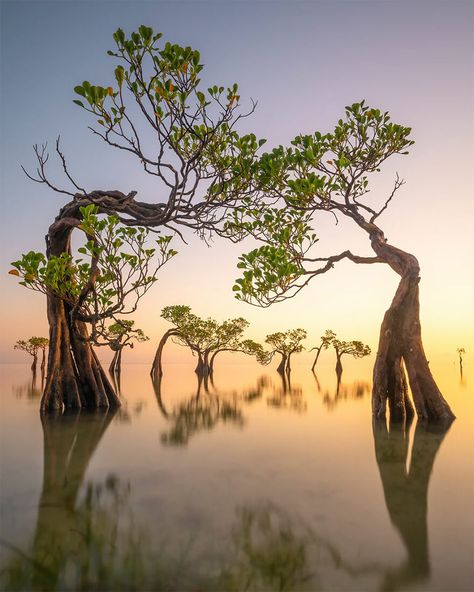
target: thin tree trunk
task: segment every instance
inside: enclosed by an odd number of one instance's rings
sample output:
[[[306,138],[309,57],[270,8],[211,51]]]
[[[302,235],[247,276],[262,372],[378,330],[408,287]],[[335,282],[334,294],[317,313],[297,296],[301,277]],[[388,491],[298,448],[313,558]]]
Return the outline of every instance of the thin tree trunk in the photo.
[[[322,348],[322,346],[319,346],[321,347],[315,348],[317,352],[311,369],[313,373],[317,364]]]
[[[390,408],[391,421],[404,421],[413,416],[413,408],[409,399],[405,368],[407,373],[418,418],[423,421],[450,423],[455,417],[436,384],[430,370],[422,344],[419,310],[419,264],[415,257],[386,243],[382,232],[378,229],[371,233],[372,246],[375,252],[402,277],[394,298],[383,319],[373,377],[372,410],[375,418],[385,418],[387,400]]]
[[[32,374],[36,374],[37,364],[37,353],[33,354],[33,361],[31,367],[31,371],[34,373]]]
[[[88,340],[86,324],[77,320],[71,320],[71,308],[65,301],[49,293],[48,298],[48,318],[50,329],[49,342],[50,340],[47,370],[47,378],[41,404],[41,412],[65,409],[78,409],[82,407],[95,408],[104,408],[120,406],[120,402]],[[49,228],[47,255],[58,255],[70,252],[70,236],[74,225],[71,219],[60,218]]]
[[[114,376],[117,371],[117,367],[120,350],[121,349],[117,349],[116,351],[115,349],[114,355],[109,367],[109,373]]]
[[[335,370],[337,375],[339,378],[339,380],[341,376],[343,371],[342,360],[341,362],[342,355],[336,352],[336,356],[337,358]]]
[[[292,352],[288,354],[286,368],[286,372],[289,373],[291,372],[291,358]]]
[[[157,380],[162,377],[163,373],[162,362],[162,356],[164,347],[169,338],[174,335],[178,335],[178,331],[175,329],[168,329],[162,337],[159,343],[156,351],[155,356],[151,369],[150,374],[153,380]]]
[[[219,349],[215,351],[214,351],[209,360],[209,371],[211,376],[212,376],[214,369],[214,365],[215,359],[217,355],[218,354],[223,351],[228,351],[224,349]]]

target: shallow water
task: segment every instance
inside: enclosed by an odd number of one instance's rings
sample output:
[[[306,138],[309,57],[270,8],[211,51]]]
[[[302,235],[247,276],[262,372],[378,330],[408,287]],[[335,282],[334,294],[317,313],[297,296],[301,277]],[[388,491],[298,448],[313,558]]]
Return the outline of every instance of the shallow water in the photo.
[[[462,383],[455,365],[433,366],[433,372],[458,418],[446,433],[412,424],[407,431],[372,425],[370,410],[370,366],[348,361],[338,392],[333,369],[321,365],[317,379],[305,368],[296,366],[287,385],[275,371],[255,365],[222,365],[215,370],[214,384],[198,383],[190,365],[167,365],[161,385],[152,385],[146,366],[130,365],[123,368],[121,388],[124,406],[116,413],[39,418],[39,384],[33,387],[27,366],[1,366],[1,535],[0,556],[2,589],[107,590],[126,589],[149,590],[422,590],[473,590],[473,461],[474,395],[467,367]]]

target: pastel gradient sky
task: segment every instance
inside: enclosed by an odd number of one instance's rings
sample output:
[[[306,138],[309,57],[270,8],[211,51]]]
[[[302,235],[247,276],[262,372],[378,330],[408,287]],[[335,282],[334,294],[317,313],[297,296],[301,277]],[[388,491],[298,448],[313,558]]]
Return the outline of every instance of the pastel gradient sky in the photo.
[[[267,147],[290,141],[296,134],[330,130],[343,112],[344,105],[365,98],[369,104],[391,112],[393,120],[412,127],[415,145],[410,155],[391,162],[373,188],[382,198],[389,190],[396,170],[406,181],[396,200],[380,221],[390,242],[417,255],[421,265],[421,302],[425,347],[429,355],[455,359],[455,348],[462,345],[474,356],[473,205],[473,2],[456,0],[276,2],[269,1],[159,2],[45,2],[1,1],[1,298],[2,322],[0,362],[24,361],[23,355],[11,349],[16,339],[48,333],[44,297],[19,287],[7,273],[10,263],[26,250],[44,250],[44,234],[65,199],[26,179],[19,164],[34,165],[31,144],[48,140],[52,144],[59,133],[73,174],[89,189],[137,190],[144,201],[159,201],[161,188],[142,173],[137,162],[99,143],[87,129],[88,115],[72,103],[74,86],[85,79],[102,84],[111,82],[114,60],[105,54],[113,45],[111,34],[120,26],[129,32],[144,23],[164,33],[164,39],[199,48],[206,67],[205,81],[225,85],[238,81],[244,103],[248,96],[258,100],[257,112],[244,125],[268,141]],[[300,326],[308,329],[313,342],[329,326],[345,339],[360,338],[376,349],[380,322],[399,281],[390,268],[345,264],[316,280],[297,298],[264,310],[235,301],[231,290],[238,254],[248,247],[216,240],[211,249],[191,235],[188,245],[178,245],[179,256],[164,269],[157,285],[144,299],[135,320],[152,339],[126,355],[127,361],[148,362],[166,323],[159,318],[163,305],[188,302],[199,315],[221,318],[245,316],[252,324],[247,336],[262,340],[266,333]],[[321,220],[318,251],[321,257],[347,247],[360,254],[370,254],[367,237],[348,223],[336,227],[330,218]],[[170,350],[169,359],[179,361],[186,355],[176,347]]]

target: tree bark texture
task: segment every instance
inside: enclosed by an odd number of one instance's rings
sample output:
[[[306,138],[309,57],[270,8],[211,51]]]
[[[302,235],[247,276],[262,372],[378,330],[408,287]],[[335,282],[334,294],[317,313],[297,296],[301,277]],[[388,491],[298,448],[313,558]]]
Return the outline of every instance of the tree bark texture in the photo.
[[[47,298],[47,310],[50,329],[47,379],[41,403],[41,411],[45,412],[64,409],[96,408],[120,407],[120,401],[88,340],[87,328],[84,322],[71,319],[71,305],[50,293]],[[50,227],[47,239],[48,245],[48,256],[70,252],[70,238],[74,225],[69,218],[60,218]]]
[[[391,421],[404,421],[412,417],[414,412],[408,393],[407,375],[418,417],[420,421],[450,423],[456,418],[442,395],[431,373],[422,344],[419,310],[419,264],[415,257],[386,243],[381,230],[371,233],[372,246],[377,255],[402,277],[390,307],[386,312],[381,326],[378,350],[374,367],[373,376],[372,410],[375,418],[384,418],[388,401]]]

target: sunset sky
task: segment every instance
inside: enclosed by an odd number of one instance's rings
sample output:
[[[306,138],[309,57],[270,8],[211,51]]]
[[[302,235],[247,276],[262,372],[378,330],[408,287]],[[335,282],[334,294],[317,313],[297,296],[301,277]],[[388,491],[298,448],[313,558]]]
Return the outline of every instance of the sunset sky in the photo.
[[[390,243],[416,255],[421,265],[421,315],[427,356],[455,359],[457,346],[463,346],[474,357],[474,292],[473,109],[474,3],[456,0],[275,2],[270,1],[158,2],[47,2],[1,1],[1,287],[2,330],[0,340],[0,362],[24,362],[24,355],[11,349],[16,339],[48,334],[44,296],[19,287],[15,278],[7,275],[11,262],[28,250],[44,250],[44,235],[66,198],[26,179],[19,166],[34,167],[32,144],[48,141],[51,146],[59,133],[73,175],[88,189],[137,190],[142,201],[162,201],[162,188],[141,172],[139,163],[99,142],[88,130],[88,115],[72,103],[74,86],[86,79],[106,86],[113,82],[114,59],[105,54],[113,45],[112,34],[119,26],[129,33],[143,23],[163,33],[163,39],[200,49],[204,65],[204,83],[228,85],[238,81],[243,105],[258,99],[258,109],[242,128],[268,140],[266,148],[288,143],[296,134],[331,130],[348,104],[365,98],[369,105],[390,111],[393,121],[412,127],[415,144],[409,156],[393,158],[373,187],[382,199],[390,192],[396,170],[406,182],[393,204],[379,220]],[[158,283],[144,298],[134,320],[152,339],[126,354],[126,361],[150,362],[158,339],[168,325],[159,316],[163,305],[189,304],[197,314],[223,319],[242,315],[252,323],[247,336],[262,340],[267,333],[301,326],[309,330],[308,347],[313,346],[327,327],[334,329],[342,339],[362,339],[376,350],[379,326],[397,286],[398,278],[387,266],[343,264],[313,282],[296,298],[265,310],[235,301],[231,288],[237,275],[237,255],[249,249],[249,244],[232,245],[218,238],[211,248],[188,234],[188,245],[176,243],[179,254],[162,272]],[[316,229],[320,239],[315,257],[329,255],[347,248],[359,254],[371,254],[367,236],[348,223],[336,226],[330,216]],[[167,358],[176,362],[186,358],[176,346]],[[60,168],[52,165],[51,171],[61,185]],[[109,351],[98,352],[107,360]]]

